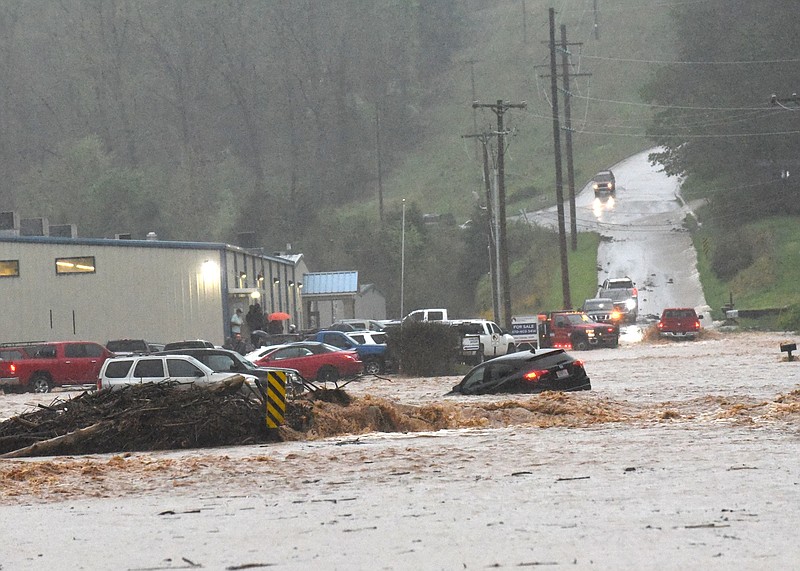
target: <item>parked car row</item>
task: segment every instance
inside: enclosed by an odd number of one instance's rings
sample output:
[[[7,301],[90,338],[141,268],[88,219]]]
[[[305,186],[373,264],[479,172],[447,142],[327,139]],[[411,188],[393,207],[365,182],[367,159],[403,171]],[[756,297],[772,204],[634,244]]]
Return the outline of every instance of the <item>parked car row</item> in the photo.
[[[354,376],[362,372],[362,363],[353,352],[340,351],[336,348],[327,346],[324,351],[334,353],[326,367],[317,364],[314,358],[305,361],[298,353],[298,360],[305,375],[289,365],[288,361],[271,366],[260,363],[256,365],[234,351],[215,347],[212,343],[202,340],[191,340],[165,344],[142,344],[143,340],[116,340],[108,344],[120,350],[118,354],[95,342],[38,342],[8,343],[0,345],[0,388],[16,392],[48,392],[57,387],[90,385],[102,388],[146,382],[174,381],[179,384],[211,382],[240,373],[253,386],[266,379],[270,372],[280,371],[286,374],[288,387],[295,392],[302,391],[306,379],[324,381]],[[290,349],[295,352],[301,352],[303,347]]]
[[[138,339],[110,340],[106,346],[85,341],[6,343],[0,345],[0,388],[18,391],[47,392],[58,386],[93,384],[99,389],[151,382],[172,382],[179,386],[212,383],[241,374],[250,390],[261,390],[271,373],[282,372],[286,375],[288,388],[294,392],[301,392],[308,382],[327,383],[355,377],[361,373],[380,374],[394,366],[387,347],[387,334],[378,330],[380,322],[374,322],[369,329],[346,331],[320,330],[308,339],[261,347],[244,356],[201,339],[161,344]],[[545,390],[589,390],[591,386],[582,362],[565,353],[564,349],[587,349],[594,345],[617,347],[620,323],[626,319],[624,310],[613,297],[597,297],[585,301],[581,312],[557,312],[539,316],[540,347],[551,347],[518,352],[514,339],[490,320],[438,321],[457,327],[464,337],[470,337],[469,352],[476,365],[452,391],[463,394],[482,394],[488,392],[539,392]],[[655,327],[660,337],[695,339],[700,332],[702,315],[691,308],[665,308]],[[636,292],[634,284],[627,278],[608,279],[600,289]],[[353,320],[361,327],[370,326],[366,320]],[[425,316],[424,309],[414,314]]]

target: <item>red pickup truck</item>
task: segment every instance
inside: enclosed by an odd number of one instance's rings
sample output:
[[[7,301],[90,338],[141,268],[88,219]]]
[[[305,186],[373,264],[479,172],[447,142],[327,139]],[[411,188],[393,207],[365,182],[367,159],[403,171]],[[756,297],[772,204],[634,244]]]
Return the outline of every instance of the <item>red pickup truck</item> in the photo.
[[[114,354],[98,343],[79,341],[64,342],[6,343],[0,349],[0,387],[20,392],[28,391],[43,393],[48,392],[54,387],[67,385],[96,384],[99,372],[105,360]]]
[[[702,315],[698,316],[696,312],[693,308],[668,308],[663,310],[660,320],[657,323],[657,330],[660,337],[667,337],[693,339],[697,337],[701,328],[700,319],[702,319]]]
[[[590,319],[586,313],[579,311],[555,311],[548,315],[544,314],[539,316],[539,343],[541,347],[547,347],[584,350],[594,347],[602,346],[614,348],[618,346],[619,340],[619,325],[599,323]]]

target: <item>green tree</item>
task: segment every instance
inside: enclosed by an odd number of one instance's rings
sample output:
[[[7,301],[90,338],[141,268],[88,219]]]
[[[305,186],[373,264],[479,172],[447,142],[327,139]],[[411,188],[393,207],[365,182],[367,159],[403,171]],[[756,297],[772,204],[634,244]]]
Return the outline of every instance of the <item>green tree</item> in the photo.
[[[712,182],[711,199],[718,202],[720,218],[728,221],[783,211],[800,212],[795,179],[783,179],[780,172],[800,166],[795,158],[800,138],[800,107],[771,105],[770,94],[787,96],[795,91],[794,69],[800,43],[795,18],[788,17],[797,7],[790,0],[768,0],[761,2],[711,0],[700,4],[689,4],[675,8],[674,16],[679,45],[678,63],[664,66],[642,90],[645,99],[661,107],[647,132],[664,149],[652,157],[663,164],[668,173]]]

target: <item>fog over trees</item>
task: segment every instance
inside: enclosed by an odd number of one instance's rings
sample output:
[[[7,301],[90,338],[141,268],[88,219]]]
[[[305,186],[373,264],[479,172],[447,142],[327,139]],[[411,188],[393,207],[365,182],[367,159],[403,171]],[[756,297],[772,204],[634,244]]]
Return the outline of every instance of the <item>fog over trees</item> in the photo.
[[[238,232],[256,232],[256,245],[276,252],[289,243],[306,254],[312,271],[358,269],[361,283],[375,283],[386,296],[391,313],[399,310],[401,198],[409,194],[405,233],[406,307],[445,306],[457,315],[491,311],[484,217],[472,195],[482,196],[481,163],[472,146],[459,138],[472,130],[471,99],[528,101],[528,110],[509,113],[511,151],[507,165],[509,199],[516,209],[545,205],[554,195],[549,89],[535,68],[547,60],[547,3],[540,0],[487,2],[461,0],[5,0],[0,3],[0,169],[0,205],[25,217],[47,217],[51,223],[75,223],[81,237],[143,236],[154,230],[162,239],[236,242]],[[800,102],[796,96],[800,47],[795,0],[718,0],[624,4],[575,0],[556,7],[558,20],[571,30],[573,70],[590,72],[574,82],[576,167],[586,177],[640,149],[663,145],[659,158],[669,172],[686,177],[688,196],[710,198],[713,219],[723,226],[761,216],[800,212],[799,187]],[[556,240],[548,231],[511,228],[512,280],[526,306],[534,307],[551,274]],[[474,220],[471,227],[424,224],[423,213],[432,211]],[[378,159],[391,191],[382,223],[377,216]],[[484,116],[477,130],[494,130]]]
[[[16,209],[24,216],[47,216],[52,223],[77,223],[80,236],[108,236],[127,231],[141,237],[150,230],[170,239],[232,240],[240,229],[257,231],[259,241],[284,243],[329,207],[375,194],[375,116],[392,136],[382,140],[384,167],[419,138],[416,108],[426,95],[425,82],[447,67],[468,22],[457,0],[424,0],[415,2],[343,0],[185,1],[62,0],[58,2],[7,0],[0,4],[0,125],[0,161],[4,174],[0,195],[5,210]]]
[[[675,61],[661,67],[653,79],[642,88],[643,98],[656,105],[657,114],[647,133],[666,149],[657,156],[668,172],[687,176],[697,184],[710,183],[712,187],[707,193],[718,216],[727,223],[750,220],[759,216],[800,212],[799,190],[800,166],[797,150],[800,145],[800,100],[792,95],[798,91],[798,69],[800,65],[800,37],[796,14],[797,2],[790,0],[768,0],[764,2],[711,0],[678,6],[672,12],[679,54]]]

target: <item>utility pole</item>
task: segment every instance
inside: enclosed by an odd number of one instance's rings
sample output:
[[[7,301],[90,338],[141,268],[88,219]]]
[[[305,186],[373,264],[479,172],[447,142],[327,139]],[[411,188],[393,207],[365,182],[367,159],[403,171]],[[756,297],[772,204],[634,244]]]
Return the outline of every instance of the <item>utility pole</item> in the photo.
[[[498,173],[497,196],[498,209],[496,214],[498,222],[498,237],[500,288],[503,304],[502,321],[505,328],[511,331],[511,306],[510,285],[508,261],[508,251],[506,233],[506,204],[504,174],[504,138],[506,134],[504,130],[503,117],[510,108],[526,108],[526,102],[516,103],[505,102],[498,99],[495,104],[482,104],[478,102],[473,102],[473,108],[482,107],[490,108],[497,115],[497,131],[498,145],[497,168]]]
[[[480,60],[470,59],[465,62],[470,65],[471,94],[471,101],[476,101],[475,75],[474,74],[474,65]],[[478,133],[477,118],[477,113],[475,108],[473,107],[472,117],[473,119],[473,133]]]
[[[554,8],[549,8],[550,56],[551,91],[554,149],[556,173],[556,191],[560,257],[561,261],[563,309],[571,309],[571,300],[565,226],[565,217],[563,199],[562,163],[561,152],[557,80],[555,30],[555,13]]]
[[[560,28],[561,34],[562,68],[562,78],[564,94],[564,110],[566,141],[567,162],[568,184],[569,188],[570,222],[571,247],[572,251],[577,251],[577,227],[576,214],[575,183],[573,161],[572,133],[571,120],[571,107],[570,102],[571,96],[569,78],[569,56],[566,30],[566,26],[562,24]]]
[[[599,40],[599,31],[598,12],[598,8],[597,4],[598,0],[594,0],[593,4],[594,10],[594,36],[596,40]]]
[[[400,297],[400,317],[401,321],[405,317],[404,308],[404,292],[405,270],[405,229],[406,201],[403,197],[402,202],[401,251],[401,274]]]
[[[490,176],[488,146],[489,138],[493,133],[481,133],[477,134],[462,135],[462,138],[475,138],[481,143],[483,151],[483,176],[485,192],[487,215],[487,232],[489,253],[490,275],[492,286],[492,296],[493,318],[496,324],[500,322],[500,312],[498,300],[498,279],[497,258],[496,221],[494,215],[493,201]]]
[[[522,0],[522,12],[523,34],[523,43],[526,44],[528,43],[527,24],[527,17],[526,0]]]
[[[793,92],[790,97],[779,97],[774,92],[770,97],[770,102],[771,106],[777,106],[787,111],[796,112],[800,109],[800,98],[796,92]],[[788,165],[784,164],[788,161],[783,160],[784,165],[781,165],[780,176],[784,184],[788,184],[791,174]]]
[[[380,112],[376,103],[376,113],[375,117],[376,133],[377,168],[378,182],[378,194],[379,218],[381,224],[384,220],[383,189],[382,184],[382,170],[381,149],[380,126]]]
[[[561,75],[564,95],[564,111],[566,140],[567,165],[569,196],[571,231],[571,247],[573,251],[577,250],[577,222],[575,197],[575,182],[573,162],[573,155],[571,115],[571,97],[570,78],[580,76],[591,76],[591,73],[570,73],[569,62],[569,46],[582,45],[582,43],[567,43],[566,38],[566,26],[561,25],[561,41],[558,48],[562,55],[562,71]],[[540,77],[548,77],[553,78],[552,74],[548,75],[540,75]],[[547,66],[534,66],[538,68]]]

